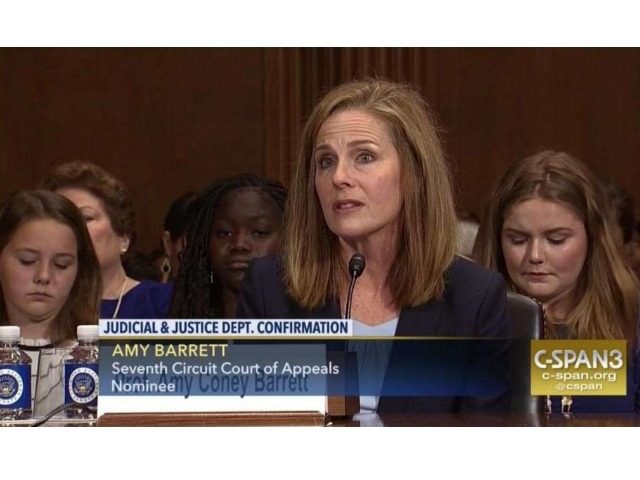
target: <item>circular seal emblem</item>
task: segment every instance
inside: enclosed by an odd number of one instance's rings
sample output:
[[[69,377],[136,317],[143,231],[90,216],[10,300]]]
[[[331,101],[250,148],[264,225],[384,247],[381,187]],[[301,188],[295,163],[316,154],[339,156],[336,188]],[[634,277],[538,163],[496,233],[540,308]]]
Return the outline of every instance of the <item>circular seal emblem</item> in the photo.
[[[9,369],[0,369],[0,406],[5,406],[13,404],[19,400],[24,390],[24,384],[22,378],[16,371]]]
[[[72,372],[69,378],[69,395],[74,402],[81,404],[89,403],[98,397],[98,374],[93,370],[86,367],[79,367]]]

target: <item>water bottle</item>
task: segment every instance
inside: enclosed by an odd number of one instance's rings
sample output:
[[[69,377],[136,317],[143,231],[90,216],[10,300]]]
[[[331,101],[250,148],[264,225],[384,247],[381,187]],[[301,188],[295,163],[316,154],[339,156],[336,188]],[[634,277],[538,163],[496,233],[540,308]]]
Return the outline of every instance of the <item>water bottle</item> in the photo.
[[[20,337],[20,328],[16,326],[0,326],[0,419],[7,420],[31,418],[31,359],[18,345]]]
[[[65,404],[73,402],[83,407],[67,408],[66,413],[68,418],[95,418],[97,414],[97,402],[99,390],[98,365],[99,361],[98,336],[98,325],[79,325],[77,329],[78,344],[72,351],[64,363]]]

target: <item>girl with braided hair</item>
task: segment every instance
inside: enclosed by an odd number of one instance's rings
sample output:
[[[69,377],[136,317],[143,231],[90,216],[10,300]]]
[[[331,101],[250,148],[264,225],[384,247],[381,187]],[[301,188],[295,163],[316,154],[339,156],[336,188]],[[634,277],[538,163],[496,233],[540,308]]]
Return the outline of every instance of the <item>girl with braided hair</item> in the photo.
[[[176,281],[174,294],[169,318],[234,318],[238,293],[244,275],[251,259],[275,253],[278,247],[280,228],[287,192],[280,183],[251,174],[242,174],[237,176],[218,180],[205,190],[193,204],[197,206],[186,232],[186,246],[182,252],[181,267]]]

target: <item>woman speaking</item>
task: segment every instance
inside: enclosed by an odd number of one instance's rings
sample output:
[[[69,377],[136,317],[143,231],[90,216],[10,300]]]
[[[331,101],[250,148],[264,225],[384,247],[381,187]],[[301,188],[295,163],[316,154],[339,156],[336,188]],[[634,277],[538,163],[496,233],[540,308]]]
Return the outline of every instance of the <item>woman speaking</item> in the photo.
[[[306,123],[285,213],[281,255],[254,260],[246,276],[237,311],[239,318],[340,318],[345,316],[350,280],[349,261],[356,252],[364,256],[367,263],[354,291],[351,312],[355,335],[372,337],[417,336],[509,337],[509,326],[505,311],[506,300],[504,283],[501,276],[455,256],[456,219],[450,176],[433,121],[421,96],[410,87],[382,80],[351,81],[334,88],[317,104]],[[430,410],[430,406],[401,406],[375,399],[370,409]],[[453,410],[458,403],[452,401],[434,406],[435,410]],[[359,359],[368,355],[359,351]]]

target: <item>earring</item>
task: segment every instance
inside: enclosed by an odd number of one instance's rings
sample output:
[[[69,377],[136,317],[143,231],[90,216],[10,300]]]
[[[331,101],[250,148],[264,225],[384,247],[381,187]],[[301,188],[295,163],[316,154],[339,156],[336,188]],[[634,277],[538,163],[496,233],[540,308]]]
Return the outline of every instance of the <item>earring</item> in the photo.
[[[214,284],[214,274],[212,269],[210,272],[210,284]]]
[[[164,275],[169,276],[172,270],[170,262],[168,256],[167,258],[166,255],[162,261],[160,268],[161,271]]]

